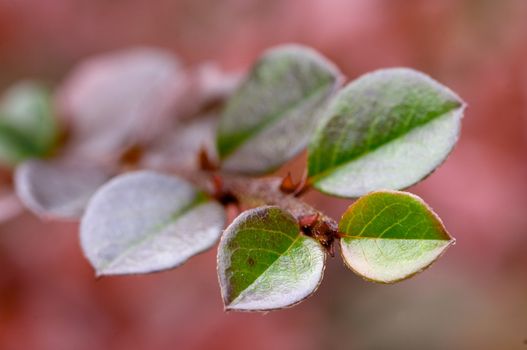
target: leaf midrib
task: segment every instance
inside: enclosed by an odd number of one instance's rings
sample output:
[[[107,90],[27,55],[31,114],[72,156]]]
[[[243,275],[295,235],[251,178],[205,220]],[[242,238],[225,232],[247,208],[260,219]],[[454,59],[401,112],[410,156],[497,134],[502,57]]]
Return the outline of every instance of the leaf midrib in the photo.
[[[10,146],[16,147],[17,157],[28,157],[41,154],[41,149],[23,132],[0,119],[0,137],[2,137],[8,142]]]
[[[329,86],[335,85],[335,81],[330,78],[328,80],[321,84],[316,85],[314,89],[309,93],[303,96],[297,101],[286,106],[282,110],[278,111],[273,114],[267,115],[263,118],[262,122],[247,131],[229,136],[229,138],[235,138],[236,142],[229,143],[226,151],[221,156],[222,160],[230,156],[251,139],[254,135],[258,135],[263,132],[278,120],[279,120],[281,116],[288,113],[312,98],[322,90]]]
[[[366,150],[366,151],[348,159],[344,160],[339,164],[332,166],[325,170],[316,174],[317,175],[310,176],[310,181],[314,183],[322,179],[332,175],[332,173],[346,166],[350,163],[354,161],[378,150],[385,146],[402,138],[407,135],[411,132],[417,129],[425,126],[433,121],[438,119],[458,109],[464,108],[464,104],[462,102],[456,101],[456,104],[451,106],[447,106],[444,110],[438,113],[434,116],[421,123],[415,125],[401,133],[395,136],[376,146],[370,148]],[[318,154],[321,152],[317,152],[317,171],[319,167],[319,158]]]
[[[296,238],[292,240],[290,245],[281,253],[277,253],[278,256],[270,263],[268,267],[251,282],[246,288],[242,290],[230,301],[229,305],[232,305],[242,294],[245,291],[255,284],[254,283],[270,269],[279,259],[287,254],[291,249],[303,236],[304,235],[300,232],[299,232]]]
[[[348,239],[356,240],[365,239],[389,240],[401,240],[406,241],[404,240],[413,241],[411,240],[419,241],[423,240],[438,241],[451,242],[455,240],[452,238],[445,239],[437,238],[409,238],[387,237],[380,237],[364,236],[348,235],[340,233],[341,237],[341,238]]]

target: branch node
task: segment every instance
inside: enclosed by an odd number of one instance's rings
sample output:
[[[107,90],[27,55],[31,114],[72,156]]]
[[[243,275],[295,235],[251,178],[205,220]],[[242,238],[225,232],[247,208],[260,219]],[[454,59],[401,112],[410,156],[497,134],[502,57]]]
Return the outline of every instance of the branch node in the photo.
[[[312,229],[314,225],[315,225],[319,218],[319,213],[315,213],[315,214],[308,215],[300,217],[299,220],[299,224],[302,229]]]
[[[334,226],[330,224],[323,218],[321,218],[319,213],[303,216],[299,218],[299,224],[301,229],[303,233],[317,240],[320,244],[326,248],[329,254],[333,257],[334,253],[333,243],[335,238],[338,233],[333,227]]]

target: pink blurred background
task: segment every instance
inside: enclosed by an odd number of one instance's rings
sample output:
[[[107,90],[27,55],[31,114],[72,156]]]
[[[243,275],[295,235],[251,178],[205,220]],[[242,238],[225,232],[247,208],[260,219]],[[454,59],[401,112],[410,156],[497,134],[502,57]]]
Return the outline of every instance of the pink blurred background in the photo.
[[[266,314],[223,313],[215,267],[215,249],[194,258],[179,269],[147,276],[104,278],[96,281],[79,247],[76,223],[45,222],[27,213],[0,225],[0,349],[183,349],[417,349],[527,349],[527,2],[523,0],[223,0],[0,0],[0,87],[4,87],[22,78],[36,78],[57,84],[78,60],[92,54],[143,43],[171,49],[190,64],[212,59],[229,69],[246,69],[265,48],[281,43],[300,42],[314,47],[336,62],[350,79],[375,68],[406,65],[424,71],[459,93],[469,103],[460,143],[446,163],[428,179],[410,190],[422,196],[441,216],[458,243],[430,269],[409,281],[389,286],[366,283],[344,268],[339,258],[331,259],[322,286],[313,297],[292,309]],[[350,202],[309,193],[309,202],[338,218]],[[302,158],[293,164],[297,171],[302,167]]]

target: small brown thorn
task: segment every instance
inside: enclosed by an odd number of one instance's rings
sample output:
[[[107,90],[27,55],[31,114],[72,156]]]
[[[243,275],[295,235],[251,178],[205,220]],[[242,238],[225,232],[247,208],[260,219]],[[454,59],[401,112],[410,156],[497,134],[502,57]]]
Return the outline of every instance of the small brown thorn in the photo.
[[[201,169],[205,171],[214,171],[218,169],[218,165],[216,164],[211,160],[206,148],[204,145],[202,145],[198,154],[199,162],[200,169]]]
[[[289,194],[294,193],[297,189],[298,184],[294,183],[290,172],[288,172],[287,176],[283,178],[283,179],[280,185],[280,190],[284,193]]]
[[[138,166],[141,161],[142,158],[144,153],[144,150],[142,146],[138,144],[135,144],[129,148],[121,155],[120,159],[120,163],[129,168],[134,168]]]
[[[291,194],[296,197],[298,197],[305,193],[309,189],[310,185],[308,181],[307,171],[304,171],[301,180],[297,183],[294,182],[290,172],[284,177],[281,183],[280,188],[281,192],[287,194]]]
[[[307,170],[304,170],[302,177],[300,181],[297,185],[297,187],[293,194],[295,197],[299,197],[307,191],[310,187],[310,185],[308,181],[308,177]]]

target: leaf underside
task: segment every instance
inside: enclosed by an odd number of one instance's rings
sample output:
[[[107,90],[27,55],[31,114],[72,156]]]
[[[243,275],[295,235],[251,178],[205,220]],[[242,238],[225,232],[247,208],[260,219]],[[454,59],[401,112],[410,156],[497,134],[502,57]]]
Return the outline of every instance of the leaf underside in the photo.
[[[453,148],[458,138],[464,107],[462,100],[450,90],[423,74],[410,69],[396,68],[381,70],[367,74],[350,83],[332,101],[309,147],[308,160],[308,172],[314,187],[325,193],[348,198],[355,198],[377,189],[383,188],[395,190],[408,187],[419,181],[441,164]]]
[[[178,58],[169,51],[151,47],[134,47],[127,49],[96,55],[85,60],[75,67],[59,91],[59,102],[62,113],[70,117],[71,131],[69,146],[72,152],[87,158],[99,159],[101,154],[105,154],[106,158],[114,158],[133,145],[146,143],[155,139],[163,132],[171,127],[178,116],[179,107],[187,102],[182,97],[189,88],[187,76],[182,68]]]
[[[94,267],[98,275],[106,275],[144,273],[154,272],[178,266],[191,257],[210,248],[218,239],[225,222],[225,214],[222,206],[214,201],[209,200],[204,194],[185,181],[178,178],[149,171],[138,171],[115,178],[102,187],[93,197],[88,206],[81,223],[81,245],[88,259]]]
[[[197,156],[201,150],[205,150],[208,156],[216,158],[214,141],[215,133],[217,126],[217,118],[215,114],[207,115],[193,117],[191,120],[178,123],[174,129],[166,132],[160,137],[150,144],[147,150],[141,159],[141,166],[150,169],[182,169],[186,171],[195,171],[200,170]]]
[[[378,191],[364,196],[351,205],[344,214],[339,224],[339,230],[342,236],[340,243],[342,256],[347,266],[365,279],[377,282],[389,283],[394,282],[407,278],[424,269],[436,260],[454,241],[449,235],[441,221],[437,216],[419,197],[405,192],[389,191]]]
[[[262,207],[244,212],[226,229],[218,248],[218,273],[224,303],[227,310],[260,311],[278,309],[294,305],[311,295],[317,288],[322,278],[325,262],[325,253],[320,244],[310,237],[301,234],[297,221],[288,213],[277,207]]]
[[[220,121],[217,138],[218,150],[223,169],[232,172],[255,174],[267,173],[275,169],[302,151],[307,144],[318,115],[318,110],[327,100],[340,84],[341,80],[338,69],[314,50],[298,45],[285,45],[273,49],[265,53],[255,65],[244,82],[229,100]]]
[[[48,161],[42,160],[28,160],[16,168],[15,177],[16,190],[19,197],[27,208],[39,216],[58,219],[79,219],[83,212],[90,198],[100,186],[101,186],[114,174],[110,169],[87,162],[78,160],[57,159]]]

